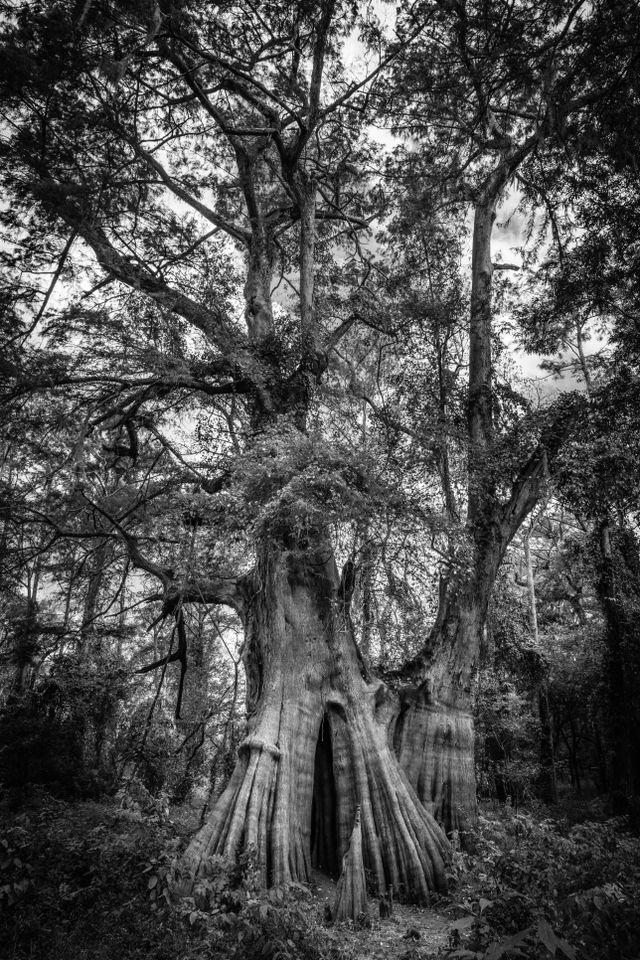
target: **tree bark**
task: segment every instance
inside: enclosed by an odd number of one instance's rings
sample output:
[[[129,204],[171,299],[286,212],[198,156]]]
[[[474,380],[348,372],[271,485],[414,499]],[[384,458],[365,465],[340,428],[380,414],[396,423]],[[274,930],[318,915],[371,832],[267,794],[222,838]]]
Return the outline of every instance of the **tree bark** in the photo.
[[[343,859],[342,868],[336,891],[336,896],[332,913],[333,921],[338,922],[350,919],[356,920],[367,915],[367,903],[366,878],[362,854],[362,840],[360,806],[356,810],[354,827],[351,835],[349,847]]]
[[[271,270],[270,264],[265,268],[264,262],[265,256],[252,250],[250,254],[244,293],[246,302],[245,314],[247,326],[251,336],[256,339],[261,339],[271,331],[273,322],[271,313],[270,292]]]
[[[442,604],[446,609],[440,623],[436,622],[431,639],[432,652],[428,678],[417,687],[406,687],[401,694],[401,710],[395,727],[394,744],[397,756],[410,782],[425,806],[448,833],[455,830],[463,835],[474,825],[476,812],[474,754],[475,736],[472,710],[474,679],[488,602],[486,597],[476,589],[468,588],[457,595],[445,597]]]
[[[557,787],[552,719],[549,699],[547,678],[548,670],[545,658],[540,653],[540,642],[538,624],[534,573],[530,545],[530,529],[523,538],[527,576],[527,582],[532,636],[535,648],[539,656],[539,670],[537,695],[540,736],[539,744],[540,752],[540,791],[543,800],[548,803],[557,803]]]
[[[206,858],[216,853],[233,860],[242,850],[253,849],[264,882],[276,885],[309,879],[313,865],[333,871],[348,849],[356,808],[360,805],[364,865],[378,894],[392,884],[409,900],[425,902],[430,891],[445,889],[444,869],[448,846],[443,833],[420,802],[392,752],[389,739],[389,725],[397,710],[396,696],[380,681],[366,682],[341,595],[340,584],[330,545],[318,534],[312,544],[263,544],[255,571],[245,582],[244,653],[248,689],[249,727],[234,774],[203,829],[195,836],[186,852],[186,863],[194,878],[206,871]]]
[[[317,332],[314,317],[314,293],[315,241],[316,187],[314,180],[305,176],[303,180],[301,215],[300,257],[300,326],[302,354],[313,356],[317,348],[316,337]]]

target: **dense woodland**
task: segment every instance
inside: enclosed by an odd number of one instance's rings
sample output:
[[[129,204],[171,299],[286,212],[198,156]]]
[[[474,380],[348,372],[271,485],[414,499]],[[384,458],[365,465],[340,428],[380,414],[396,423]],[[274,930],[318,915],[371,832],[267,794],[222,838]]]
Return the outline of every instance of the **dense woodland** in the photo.
[[[640,8],[634,0],[221,0],[12,0],[0,3],[1,351],[0,361],[0,956],[10,958],[287,958],[603,958],[631,960],[640,954],[640,237]]]

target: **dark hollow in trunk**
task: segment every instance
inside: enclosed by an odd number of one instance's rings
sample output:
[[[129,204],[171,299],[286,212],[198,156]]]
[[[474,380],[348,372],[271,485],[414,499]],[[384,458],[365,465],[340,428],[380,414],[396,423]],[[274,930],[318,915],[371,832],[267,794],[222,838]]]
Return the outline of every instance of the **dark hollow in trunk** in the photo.
[[[337,801],[335,781],[333,769],[333,752],[331,742],[331,731],[329,714],[325,714],[321,723],[315,754],[314,779],[311,822],[311,859],[312,867],[321,871],[334,879],[338,878],[339,870],[338,840],[337,831]]]

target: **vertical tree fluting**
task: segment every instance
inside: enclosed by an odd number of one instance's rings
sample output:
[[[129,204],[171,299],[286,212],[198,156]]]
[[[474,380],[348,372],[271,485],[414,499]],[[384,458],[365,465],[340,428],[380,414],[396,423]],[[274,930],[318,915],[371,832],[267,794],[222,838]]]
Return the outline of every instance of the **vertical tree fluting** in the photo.
[[[476,804],[474,757],[475,739],[473,712],[475,674],[491,593],[500,559],[498,548],[494,545],[463,585],[450,586],[441,602],[439,613],[428,646],[427,678],[417,686],[405,688],[401,693],[401,707],[394,733],[395,750],[402,766],[421,800],[448,832],[458,830],[463,834],[474,824]]]
[[[253,848],[264,881],[270,885],[310,879],[311,867],[339,863],[347,848],[357,805],[361,810],[364,861],[376,888],[382,892],[390,882],[409,900],[425,901],[430,891],[444,889],[447,841],[431,814],[423,807],[394,755],[389,740],[389,721],[395,710],[394,695],[379,681],[368,683],[361,674],[360,661],[350,629],[330,544],[319,533],[313,544],[272,542],[262,544],[255,570],[243,583],[244,656],[249,682],[249,723],[234,774],[203,829],[194,837],[185,856],[194,876],[206,869],[206,858],[215,853],[232,859],[242,850]],[[330,749],[319,764],[316,757],[319,738],[330,738]],[[321,850],[325,863],[313,861]]]

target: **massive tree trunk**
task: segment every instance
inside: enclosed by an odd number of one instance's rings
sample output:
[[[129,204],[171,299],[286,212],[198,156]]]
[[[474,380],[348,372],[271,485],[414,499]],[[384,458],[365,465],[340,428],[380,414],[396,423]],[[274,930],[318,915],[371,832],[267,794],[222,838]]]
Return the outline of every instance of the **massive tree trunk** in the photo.
[[[492,556],[485,555],[484,567],[464,585],[449,588],[442,596],[438,615],[425,652],[421,673],[427,673],[427,678],[416,687],[406,687],[401,693],[401,710],[395,727],[394,744],[399,761],[421,800],[447,832],[458,830],[462,835],[474,825],[476,813],[473,700],[475,677],[489,601],[500,557],[496,546]]]
[[[229,785],[216,804],[209,819],[190,844],[185,857],[194,875],[206,869],[205,859],[214,853],[233,859],[240,851],[253,848],[264,883],[278,884],[309,879],[313,866],[335,875],[348,846],[358,804],[361,812],[364,863],[377,893],[392,885],[410,900],[425,902],[431,890],[444,890],[447,841],[430,813],[423,807],[394,756],[389,739],[390,720],[397,712],[396,696],[380,681],[368,682],[350,629],[347,605],[329,543],[317,536],[313,545],[263,544],[255,571],[244,584],[245,662],[248,682],[249,730]]]
[[[415,680],[417,685],[406,687],[401,693],[401,710],[395,726],[394,745],[401,764],[421,800],[448,832],[458,829],[462,834],[474,826],[476,811],[473,716],[476,672],[490,601],[499,569],[509,543],[538,499],[540,482],[544,480],[546,457],[539,449],[524,467],[507,504],[494,504],[488,518],[474,524],[475,544],[473,563],[466,579],[459,575],[442,589],[437,617],[427,643],[417,657],[396,674],[397,679]]]
[[[390,884],[408,900],[426,901],[431,891],[445,889],[446,837],[416,795],[393,753],[390,740],[391,721],[397,714],[397,695],[380,681],[371,682],[353,636],[349,612],[350,588],[338,575],[330,543],[324,533],[310,528],[302,535],[305,518],[299,514],[292,522],[282,517],[258,540],[256,569],[239,584],[236,606],[245,626],[244,657],[248,699],[248,735],[240,746],[238,762],[228,785],[184,855],[196,889],[198,876],[207,872],[207,858],[216,854],[232,860],[243,850],[253,851],[264,883],[276,885],[310,879],[313,866],[336,875],[351,836],[356,808],[360,808],[363,862],[376,893],[384,893]],[[278,359],[269,348],[272,319],[269,296],[270,254],[248,154],[238,156],[252,229],[246,290],[249,338],[260,345],[261,362],[270,371],[256,397],[250,421],[262,439],[270,426],[288,426],[303,436],[314,383],[326,368],[327,357],[318,344],[314,310],[315,183],[300,171],[296,182],[301,198],[300,265],[300,363],[294,372],[283,378]]]

